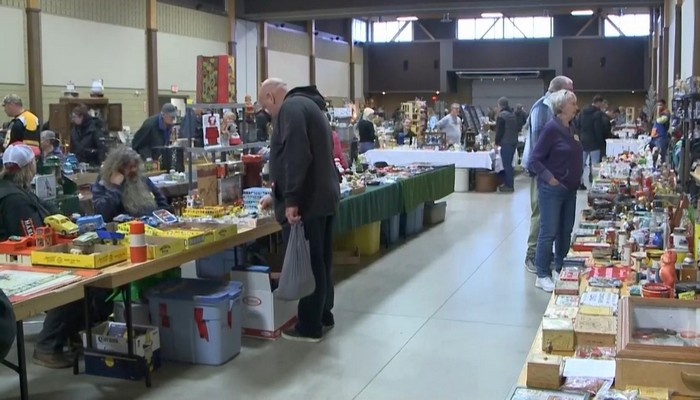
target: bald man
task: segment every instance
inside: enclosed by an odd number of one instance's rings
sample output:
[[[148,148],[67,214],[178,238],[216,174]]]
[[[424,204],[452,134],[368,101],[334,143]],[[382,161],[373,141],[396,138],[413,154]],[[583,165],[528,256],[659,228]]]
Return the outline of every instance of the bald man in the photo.
[[[316,285],[314,293],[300,300],[298,306],[298,321],[295,327],[282,333],[283,338],[297,341],[320,342],[325,332],[334,326],[333,308],[334,290],[331,276],[333,224],[339,201],[339,184],[332,153],[332,131],[326,115],[326,102],[315,86],[293,88],[289,92],[286,83],[278,79],[267,79],[261,86],[258,101],[273,119],[273,131],[270,142],[270,177],[273,187],[272,196],[262,201],[264,207],[273,203],[277,220],[283,227],[285,243],[288,239],[291,225],[302,223],[309,246],[312,268]]]

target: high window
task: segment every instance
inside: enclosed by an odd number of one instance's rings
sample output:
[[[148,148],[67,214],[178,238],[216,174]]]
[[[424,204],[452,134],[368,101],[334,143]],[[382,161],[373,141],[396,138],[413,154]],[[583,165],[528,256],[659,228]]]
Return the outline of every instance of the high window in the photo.
[[[620,16],[616,15],[608,15],[605,21],[604,30],[605,36],[609,37],[630,36],[646,36],[650,35],[650,14],[629,14]]]
[[[395,21],[389,21],[385,22],[373,22],[372,27],[372,42],[390,42],[395,37],[396,37],[395,41],[400,42],[408,42],[413,41],[413,22]]]
[[[500,18],[484,18],[462,19],[458,20],[457,27],[457,39],[462,40],[501,39],[552,38],[552,17],[520,17],[514,18],[502,17]]]
[[[367,42],[367,22],[363,20],[353,19],[352,26],[352,40],[355,42],[359,42],[363,43]]]

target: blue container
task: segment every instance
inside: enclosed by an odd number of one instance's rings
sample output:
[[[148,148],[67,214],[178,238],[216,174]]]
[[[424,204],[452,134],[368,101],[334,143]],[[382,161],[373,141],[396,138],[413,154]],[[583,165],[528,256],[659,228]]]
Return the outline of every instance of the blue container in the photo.
[[[152,323],[160,328],[161,358],[168,360],[207,365],[220,365],[230,360],[240,353],[241,343],[242,319],[241,301],[242,283],[233,281],[229,282],[193,279],[180,279],[165,282],[149,290],[147,295]]]
[[[385,241],[386,245],[394,244],[398,242],[400,238],[400,227],[401,215],[397,214],[381,222],[381,238]]]
[[[196,271],[197,277],[207,279],[229,279],[231,271],[234,267],[246,264],[247,255],[245,246],[238,246],[238,247],[227,249],[218,253],[213,254],[209,256],[200,258],[195,261]]]
[[[418,207],[411,211],[407,213],[401,213],[400,228],[401,234],[406,237],[414,235],[421,232],[423,230],[424,218],[424,203],[421,203]]]

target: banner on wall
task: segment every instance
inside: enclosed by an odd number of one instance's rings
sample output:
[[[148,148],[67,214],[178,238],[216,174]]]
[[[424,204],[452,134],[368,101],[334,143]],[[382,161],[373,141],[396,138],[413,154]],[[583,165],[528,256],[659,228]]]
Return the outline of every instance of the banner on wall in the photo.
[[[235,57],[225,55],[219,56],[197,56],[197,91],[196,95],[198,103],[212,104],[217,103],[221,104],[237,102],[236,96]]]

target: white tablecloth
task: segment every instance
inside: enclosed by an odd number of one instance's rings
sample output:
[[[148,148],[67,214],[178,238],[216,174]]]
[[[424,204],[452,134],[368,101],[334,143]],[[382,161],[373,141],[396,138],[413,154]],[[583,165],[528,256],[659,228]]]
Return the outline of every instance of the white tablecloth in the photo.
[[[492,160],[489,152],[442,151],[424,150],[396,149],[373,149],[364,153],[369,163],[385,162],[391,165],[407,165],[413,163],[428,163],[438,165],[442,165],[455,164],[455,168],[471,168],[492,169]]]
[[[643,149],[646,144],[648,144],[648,140],[634,139],[606,139],[606,156],[616,156],[626,151],[631,151],[639,153],[641,149]]]

